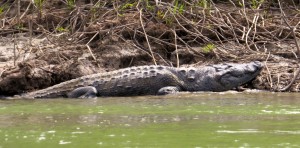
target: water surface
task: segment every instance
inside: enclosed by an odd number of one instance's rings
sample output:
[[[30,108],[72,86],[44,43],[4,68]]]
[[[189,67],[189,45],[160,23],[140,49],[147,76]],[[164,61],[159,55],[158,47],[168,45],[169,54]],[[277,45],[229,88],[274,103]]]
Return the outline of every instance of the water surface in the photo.
[[[55,147],[59,146],[68,147],[164,147],[242,147],[300,147],[300,94],[294,93],[192,93],[164,96],[128,97],[88,99],[51,99],[29,100],[0,100],[0,147]]]

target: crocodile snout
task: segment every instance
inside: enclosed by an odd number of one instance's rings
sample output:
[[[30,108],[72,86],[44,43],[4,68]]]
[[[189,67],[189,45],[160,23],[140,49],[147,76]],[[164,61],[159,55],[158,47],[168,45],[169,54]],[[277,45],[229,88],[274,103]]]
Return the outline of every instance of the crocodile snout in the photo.
[[[255,61],[251,63],[250,64],[248,68],[250,68],[248,70],[252,72],[256,72],[261,70],[264,66],[260,61]]]

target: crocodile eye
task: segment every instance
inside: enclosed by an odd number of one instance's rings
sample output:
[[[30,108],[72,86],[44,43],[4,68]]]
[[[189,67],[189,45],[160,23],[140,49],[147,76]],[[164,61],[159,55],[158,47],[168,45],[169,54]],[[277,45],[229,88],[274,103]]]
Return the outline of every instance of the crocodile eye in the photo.
[[[99,81],[94,81],[92,85],[95,86],[99,85],[101,82]]]
[[[232,65],[227,65],[227,69],[233,67]]]
[[[195,81],[195,76],[196,70],[194,69],[190,69],[187,74],[187,77],[188,81],[192,82]]]

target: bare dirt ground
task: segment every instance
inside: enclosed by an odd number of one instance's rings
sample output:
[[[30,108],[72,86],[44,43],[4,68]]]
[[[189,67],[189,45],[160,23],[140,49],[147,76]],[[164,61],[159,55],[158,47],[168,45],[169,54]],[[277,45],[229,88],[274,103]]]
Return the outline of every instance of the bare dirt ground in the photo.
[[[18,14],[18,0],[4,0],[0,4],[0,95],[12,95],[44,88],[58,83],[88,74],[109,71],[132,66],[158,64],[172,66],[197,66],[214,63],[229,62],[240,63],[258,60],[264,62],[266,66],[258,78],[244,87],[273,91],[287,91],[296,92],[300,91],[299,62],[300,52],[296,43],[299,39],[299,4],[292,1],[277,2],[265,1],[261,3],[246,3],[242,4],[237,1],[208,1],[204,0],[188,1],[177,0],[160,2],[150,1],[95,1],[91,0],[81,1],[64,0],[42,1],[20,0],[20,14]]]

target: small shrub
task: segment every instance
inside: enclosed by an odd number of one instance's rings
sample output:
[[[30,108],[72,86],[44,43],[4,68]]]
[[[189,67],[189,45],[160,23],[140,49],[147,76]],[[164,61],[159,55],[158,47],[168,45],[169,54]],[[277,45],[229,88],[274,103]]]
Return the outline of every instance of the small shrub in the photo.
[[[208,44],[202,48],[202,49],[204,53],[208,53],[212,52],[215,47],[215,45],[211,43]]]

